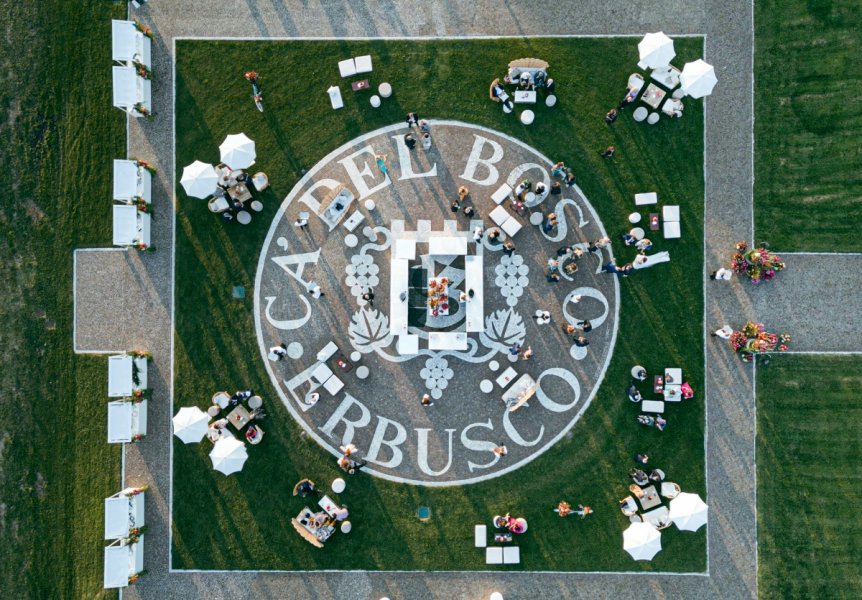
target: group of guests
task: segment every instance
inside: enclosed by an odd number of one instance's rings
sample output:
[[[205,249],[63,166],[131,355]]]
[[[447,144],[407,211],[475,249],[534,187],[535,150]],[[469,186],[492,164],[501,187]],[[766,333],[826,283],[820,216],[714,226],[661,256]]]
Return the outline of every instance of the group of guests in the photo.
[[[255,422],[263,419],[267,416],[261,406],[249,412],[246,431],[244,433],[246,440],[253,444],[257,443],[263,434]],[[231,435],[227,428],[229,421],[226,417],[215,420],[210,424],[207,432],[207,436],[210,441],[215,442],[224,437]],[[252,388],[246,390],[238,391],[231,395],[226,408],[223,410],[231,410],[254,395]]]
[[[332,509],[332,516],[322,511],[314,514],[314,524],[317,526],[333,526],[335,523],[345,521],[349,516],[349,512],[346,504]],[[306,477],[295,485],[293,491],[293,495],[304,498],[312,494],[320,496],[325,494],[317,488],[316,483]]]

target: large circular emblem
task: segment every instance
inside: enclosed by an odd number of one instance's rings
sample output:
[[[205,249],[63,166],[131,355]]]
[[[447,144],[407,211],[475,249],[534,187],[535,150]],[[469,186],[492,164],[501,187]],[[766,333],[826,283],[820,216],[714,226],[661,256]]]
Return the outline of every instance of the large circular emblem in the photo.
[[[314,439],[337,457],[348,443],[359,449],[351,457],[377,477],[423,485],[454,485],[487,479],[517,469],[549,448],[570,429],[589,404],[605,372],[616,337],[619,292],[615,276],[600,272],[602,264],[611,258],[608,247],[590,250],[591,243],[607,235],[598,217],[577,186],[552,188],[551,161],[518,140],[482,127],[451,121],[430,121],[430,132],[397,124],[368,133],[336,149],[310,170],[287,196],[272,223],[260,257],[255,284],[255,317],[261,354],[285,406]],[[407,133],[418,142],[410,149],[404,140]],[[517,188],[525,179],[532,183],[529,191]],[[459,201],[461,185],[470,193]]]

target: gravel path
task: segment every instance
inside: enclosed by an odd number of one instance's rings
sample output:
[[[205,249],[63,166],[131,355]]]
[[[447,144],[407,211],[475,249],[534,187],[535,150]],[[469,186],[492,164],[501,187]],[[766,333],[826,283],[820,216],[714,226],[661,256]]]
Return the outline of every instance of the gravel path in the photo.
[[[322,8],[302,2],[224,0],[205,7],[191,0],[153,1],[133,16],[149,24],[157,35],[153,52],[156,72],[163,74],[154,84],[155,121],[132,121],[129,145],[134,155],[152,161],[160,171],[154,183],[155,214],[168,214],[172,197],[172,102],[170,83],[172,38],[179,36],[237,36],[264,37],[596,34],[638,35],[660,29],[672,34],[707,34],[706,60],[716,65],[720,83],[706,105],[706,271],[726,259],[728,248],[751,235],[752,166],[751,155],[752,5],[745,3],[617,1],[573,3],[563,10],[558,3],[480,1],[469,3],[384,2],[382,8],[361,3],[336,2]],[[741,366],[726,345],[707,340],[708,487],[710,507],[708,575],[438,573],[416,574],[380,573],[295,574],[195,573],[168,572],[170,417],[170,311],[156,312],[144,340],[155,357],[154,398],[149,419],[152,434],[145,443],[126,446],[126,481],[150,484],[146,565],[150,573],[123,595],[142,598],[245,597],[316,598],[483,598],[496,589],[509,598],[599,598],[648,593],[656,597],[739,598],[756,596],[756,551],[753,370]],[[763,314],[764,307],[750,286],[714,284],[706,280],[706,324],[738,320],[738,314]],[[159,252],[138,257],[150,278],[140,280],[143,292],[156,295],[170,306],[172,222],[160,218],[152,230]]]

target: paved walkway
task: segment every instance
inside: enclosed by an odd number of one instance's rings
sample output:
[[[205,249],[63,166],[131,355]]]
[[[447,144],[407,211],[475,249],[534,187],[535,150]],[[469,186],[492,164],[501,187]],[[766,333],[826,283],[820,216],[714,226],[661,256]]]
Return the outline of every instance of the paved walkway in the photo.
[[[151,435],[146,443],[126,446],[126,477],[129,482],[150,484],[146,565],[150,573],[123,596],[136,598],[249,597],[318,598],[481,598],[498,589],[508,598],[543,597],[590,598],[648,594],[660,597],[737,598],[756,597],[756,552],[753,370],[740,365],[726,345],[707,340],[708,498],[710,505],[708,576],[587,574],[461,573],[396,574],[392,573],[296,574],[168,573],[170,417],[169,391],[171,311],[156,314],[144,341],[153,352],[157,374],[150,418]],[[153,51],[156,73],[172,72],[172,38],[179,36],[238,36],[263,37],[599,34],[639,35],[660,29],[672,34],[707,34],[706,60],[716,65],[720,83],[706,106],[706,256],[708,266],[723,262],[736,241],[750,238],[752,97],[751,93],[752,3],[619,1],[581,2],[562,9],[559,3],[493,1],[429,3],[418,1],[394,3],[336,3],[323,10],[303,2],[224,0],[202,9],[200,2],[154,0],[134,16],[152,27],[157,36]],[[155,121],[132,121],[129,145],[134,155],[152,161],[160,170],[153,187],[156,214],[170,214],[173,175],[171,83],[165,76],[154,84]],[[706,326],[761,308],[746,288],[735,282],[729,285],[709,284],[706,288]],[[166,276],[146,281],[146,291],[166,300],[171,299],[170,255],[173,223],[161,218],[153,226],[158,253],[139,257],[145,268],[160,262]]]

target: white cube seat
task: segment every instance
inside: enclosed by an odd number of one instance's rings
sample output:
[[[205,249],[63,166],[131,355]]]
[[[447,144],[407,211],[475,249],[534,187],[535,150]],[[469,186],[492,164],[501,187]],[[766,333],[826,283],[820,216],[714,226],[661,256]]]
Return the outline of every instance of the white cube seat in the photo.
[[[323,386],[330,394],[335,395],[344,387],[344,383],[335,375],[333,375],[327,379]]]
[[[665,205],[662,210],[662,217],[664,221],[678,222],[680,220],[679,205]]]
[[[512,189],[509,185],[504,183],[494,193],[491,198],[498,206],[512,193]]]
[[[419,348],[419,335],[407,334],[405,335],[399,335],[397,342],[397,350],[400,355],[414,355],[418,354]]]
[[[665,239],[675,239],[681,237],[680,222],[665,222],[663,226],[663,234]]]
[[[507,546],[503,548],[503,564],[520,564],[520,550],[519,546]]]
[[[339,72],[342,78],[349,77],[355,75],[357,71],[355,62],[353,58],[349,59],[343,60],[338,63]]]
[[[506,209],[502,206],[497,206],[489,215],[492,221],[499,226],[502,226],[511,216]]]
[[[514,218],[510,218],[502,224],[501,228],[505,233],[511,237],[515,235],[522,227],[521,223]]]
[[[372,72],[372,59],[370,55],[359,56],[354,58],[355,72],[356,74]]]
[[[486,564],[503,564],[503,547],[486,547]]]

